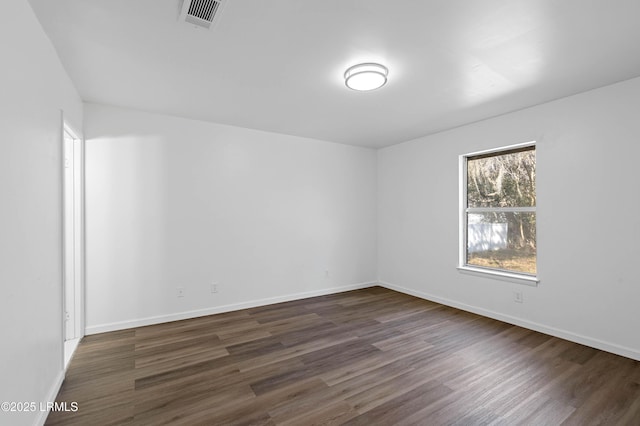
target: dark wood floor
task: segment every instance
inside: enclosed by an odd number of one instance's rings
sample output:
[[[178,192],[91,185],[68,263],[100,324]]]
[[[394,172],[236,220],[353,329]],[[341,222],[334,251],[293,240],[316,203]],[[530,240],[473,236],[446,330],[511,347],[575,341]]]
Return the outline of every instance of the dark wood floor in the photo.
[[[78,412],[52,412],[46,424],[219,425],[331,424],[504,425],[640,425],[640,362],[374,286],[367,289],[164,324],[90,336],[82,339],[57,400],[78,403]]]

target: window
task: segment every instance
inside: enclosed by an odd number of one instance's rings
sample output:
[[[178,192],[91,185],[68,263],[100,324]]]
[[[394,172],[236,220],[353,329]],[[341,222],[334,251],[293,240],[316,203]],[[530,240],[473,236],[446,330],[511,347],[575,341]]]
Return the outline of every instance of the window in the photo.
[[[460,223],[461,229],[460,268],[517,277],[535,281],[537,252],[536,237],[536,155],[534,142],[499,149],[460,156],[461,178],[461,202]]]

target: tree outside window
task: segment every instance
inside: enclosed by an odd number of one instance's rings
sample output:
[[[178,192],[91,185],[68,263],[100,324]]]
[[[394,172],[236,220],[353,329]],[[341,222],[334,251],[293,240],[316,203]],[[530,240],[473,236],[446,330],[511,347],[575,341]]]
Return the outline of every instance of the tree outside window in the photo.
[[[536,275],[536,163],[535,146],[529,145],[521,147],[468,156],[463,157],[465,184],[464,214],[465,256],[463,265],[532,275]]]

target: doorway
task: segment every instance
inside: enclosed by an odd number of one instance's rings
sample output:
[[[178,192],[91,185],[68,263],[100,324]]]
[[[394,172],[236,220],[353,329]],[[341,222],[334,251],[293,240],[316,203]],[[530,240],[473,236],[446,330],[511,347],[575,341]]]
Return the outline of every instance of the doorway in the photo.
[[[82,140],[65,124],[63,135],[63,259],[63,320],[64,350],[64,367],[66,368],[80,340],[83,336],[83,319],[84,245],[83,177],[84,173],[83,148]]]

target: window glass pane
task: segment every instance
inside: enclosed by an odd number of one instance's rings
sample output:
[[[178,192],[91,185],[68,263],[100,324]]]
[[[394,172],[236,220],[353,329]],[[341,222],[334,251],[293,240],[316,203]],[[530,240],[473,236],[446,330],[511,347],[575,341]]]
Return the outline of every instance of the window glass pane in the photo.
[[[536,215],[532,212],[492,212],[492,213],[467,214],[467,264],[470,265],[532,274],[536,275]]]
[[[535,150],[529,150],[491,156],[471,157],[467,159],[467,189],[468,207],[532,207],[536,205],[535,176]]]

